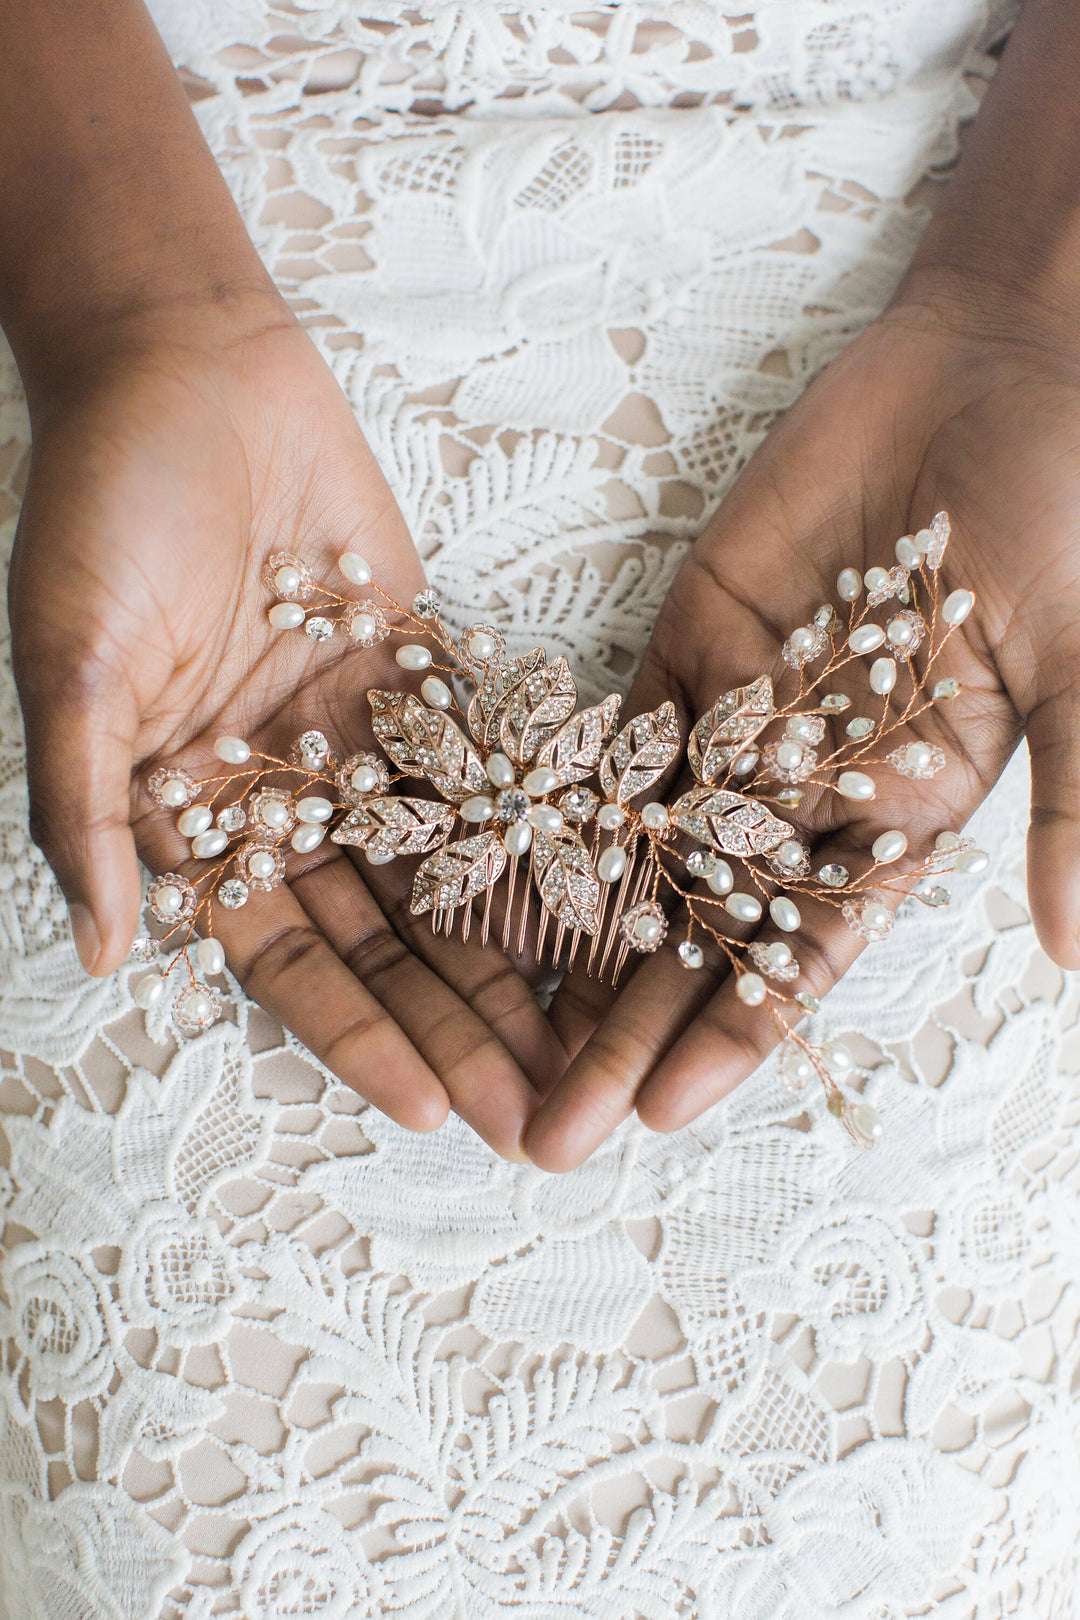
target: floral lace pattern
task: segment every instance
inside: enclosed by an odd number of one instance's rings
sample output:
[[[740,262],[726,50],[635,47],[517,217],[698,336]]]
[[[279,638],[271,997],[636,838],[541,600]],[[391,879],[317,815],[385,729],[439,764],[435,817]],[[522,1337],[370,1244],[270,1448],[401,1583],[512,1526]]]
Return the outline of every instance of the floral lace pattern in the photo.
[[[581,1170],[560,1179],[500,1162],[459,1123],[415,1138],[366,1107],[242,997],[236,1021],[183,1040],[132,1005],[136,968],[100,985],[79,972],[55,886],[27,837],[18,712],[7,672],[0,676],[0,1035],[5,1233],[0,1280],[0,1611],[18,1620],[49,1617],[482,1620],[500,1614],[759,1620],[1045,1617],[1074,1614],[1080,1483],[1077,1407],[1077,989],[1038,958],[1015,865],[1024,821],[1025,767],[1018,761],[971,829],[994,857],[964,906],[925,916],[874,947],[828,1002],[830,1029],[872,1029],[867,1094],[884,1116],[886,1147],[860,1156],[811,1111],[793,1128],[791,1099],[768,1064],[724,1105],[670,1139],[628,1124]],[[923,223],[910,188],[948,160],[1010,9],[968,0],[762,0],[752,15],[734,4],[509,7],[303,0],[157,0],[154,9],[258,246],[337,371],[422,544],[453,620],[490,619],[518,649],[542,638],[592,696],[627,683],[677,558],[775,417],[885,300]],[[10,538],[26,459],[26,420],[9,359],[0,375],[0,517]]]

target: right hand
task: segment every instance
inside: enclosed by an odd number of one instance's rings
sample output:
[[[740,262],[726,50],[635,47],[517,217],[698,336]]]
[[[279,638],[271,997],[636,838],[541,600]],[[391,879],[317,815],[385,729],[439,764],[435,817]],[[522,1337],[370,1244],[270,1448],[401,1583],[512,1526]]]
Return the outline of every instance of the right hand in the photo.
[[[348,751],[370,746],[364,690],[394,682],[387,649],[364,653],[271,629],[261,572],[266,556],[281,549],[304,555],[317,579],[332,579],[335,558],[350,546],[368,557],[380,586],[407,604],[424,576],[400,513],[334,377],[275,294],[240,310],[184,309],[182,328],[176,316],[96,333],[57,386],[34,397],[32,466],[13,557],[9,592],[16,676],[25,715],[33,832],[69,901],[79,955],[91,973],[109,974],[123,962],[137,925],[141,900],[137,853],[153,869],[194,870],[170,816],[153,806],[142,785],[157,764],[182,763],[197,777],[214,774],[213,737],[235,733],[279,756],[301,730],[316,724]],[[409,914],[407,874],[393,866],[358,870],[347,851],[327,841],[309,857],[290,855],[288,883],[233,913],[215,907],[215,931],[239,982],[350,1086],[406,1127],[432,1130],[452,1107],[502,1154],[520,1159],[522,1133],[543,1089],[560,1074],[566,1056],[516,966],[496,950],[433,936],[429,921]]]

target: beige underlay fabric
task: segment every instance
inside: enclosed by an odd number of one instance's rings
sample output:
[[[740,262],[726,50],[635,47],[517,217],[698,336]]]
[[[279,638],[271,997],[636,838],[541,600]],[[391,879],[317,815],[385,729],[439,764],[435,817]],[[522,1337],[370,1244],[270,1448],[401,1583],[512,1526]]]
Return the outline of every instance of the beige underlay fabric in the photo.
[[[1077,1608],[1080,1057],[1077,987],[1038,956],[1021,882],[1027,768],[1019,760],[976,820],[991,868],[872,949],[825,1005],[831,1031],[853,1030],[886,1144],[860,1155],[814,1102],[800,1116],[770,1063],[690,1129],[660,1138],[629,1122],[582,1169],[561,1179],[503,1163],[457,1122],[416,1138],[366,1107],[243,997],[218,1027],[187,1041],[132,1005],[134,967],[101,984],[80,973],[56,888],[27,836],[18,710],[7,673],[0,687],[0,1022],[6,1227],[0,1278],[0,1615],[5,1620],[352,1620],[387,1614],[414,1620],[688,1620],[1069,1619]],[[928,183],[952,161],[1011,10],[979,0],[752,0],[602,8],[300,0],[155,0],[155,14],[256,243],[353,402],[457,622],[495,620],[518,651],[538,640],[569,658],[586,695],[626,686],[678,558],[777,414],[881,307],[918,238]],[[26,415],[9,357],[0,370],[0,516],[10,539],[28,452]]]

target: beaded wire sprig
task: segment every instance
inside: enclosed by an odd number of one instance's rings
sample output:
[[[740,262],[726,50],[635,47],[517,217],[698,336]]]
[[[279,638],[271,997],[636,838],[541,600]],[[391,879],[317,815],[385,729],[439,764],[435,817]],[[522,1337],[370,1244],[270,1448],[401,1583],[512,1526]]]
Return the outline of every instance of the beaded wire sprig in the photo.
[[[321,642],[340,635],[367,650],[404,631],[424,635],[397,647],[396,664],[419,677],[419,691],[372,689],[367,694],[378,751],[339,756],[321,730],[305,731],[284,759],[255,751],[240,737],[219,737],[213,747],[229,771],[199,782],[182,769],[160,768],[147,785],[160,807],[179,811],[177,825],[199,867],[194,880],[169,872],[150,884],[147,909],[178,946],[166,972],[141,979],[135,997],[146,1008],[161,998],[173,967],[183,966],[171,1013],[181,1032],[196,1033],[220,1016],[220,997],[196,973],[221,974],[225,952],[213,936],[214,904],[234,909],[285,881],[289,851],[311,853],[325,838],[360,850],[371,865],[419,856],[410,910],[430,915],[432,930],[491,937],[497,895],[501,944],[523,953],[536,916],[535,956],[566,969],[583,957],[587,972],[617,982],[630,955],[654,953],[667,936],[672,906],[685,923],[678,958],[692,972],[706,963],[699,935],[727,960],[745,1005],[766,1005],[783,1045],[781,1077],[796,1096],[816,1074],[830,1108],[861,1146],[874,1146],[882,1129],[875,1109],[837,1082],[851,1067],[850,1053],[835,1040],[813,1045],[795,1025],[820,1004],[798,981],[799,896],[838,908],[851,931],[868,942],[885,937],[904,898],[940,907],[950,896],[934,879],[945,870],[979,871],[989,858],[952,829],[939,832],[933,851],[912,869],[891,871],[908,849],[904,831],[885,828],[871,845],[872,864],[857,876],[833,861],[813,871],[810,849],[785,816],[812,790],[866,802],[876,795],[875,765],[914,779],[933,778],[947,763],[942,748],[920,741],[886,745],[913,719],[961,690],[953,678],[929,683],[941,649],[975,604],[971,591],[956,589],[939,602],[939,570],[949,538],[949,518],[940,512],[927,527],[896,542],[894,567],[841,571],[836,587],[847,617],[825,604],[784,642],[781,657],[798,678],[795,694],[780,704],[769,674],[720,695],[691,728],[684,753],[695,784],[669,804],[646,796],[684,752],[673,702],[621,724],[618,694],[582,710],[569,664],[539,648],[513,657],[496,628],[474,624],[457,641],[441,621],[439,593],[425,588],[407,610],[372,583],[369,565],[354,552],[338,558],[341,575],[374,594],[359,601],[317,585],[306,561],[285,552],[270,557],[264,573],[271,625]],[[835,680],[869,657],[870,713],[839,720],[854,705]],[[767,911],[776,930],[793,940],[742,942],[727,931],[729,922],[755,925]],[[402,782],[426,785],[426,793],[396,791]]]

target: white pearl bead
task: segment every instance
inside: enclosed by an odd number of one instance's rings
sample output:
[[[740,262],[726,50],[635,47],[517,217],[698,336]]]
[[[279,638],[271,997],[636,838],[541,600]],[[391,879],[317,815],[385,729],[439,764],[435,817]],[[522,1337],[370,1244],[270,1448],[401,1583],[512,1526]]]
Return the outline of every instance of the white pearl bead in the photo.
[[[906,747],[904,755],[906,765],[913,770],[922,771],[927,769],[932,762],[932,755],[930,747],[922,742],[915,742]]]
[[[844,601],[856,601],[861,594],[863,585],[862,577],[858,571],[851,567],[845,567],[839,574],[837,580],[837,593]]]
[[[228,844],[228,833],[216,827],[198,834],[192,841],[191,852],[196,859],[209,859],[221,854],[226,848]]]
[[[876,930],[888,927],[892,919],[892,915],[888,908],[883,903],[875,901],[869,901],[861,907],[860,918],[864,926],[868,929]]]
[[[935,535],[931,529],[922,528],[912,538],[914,548],[920,557],[925,555],[935,543]]]
[[[873,779],[864,773],[857,771],[841,772],[836,785],[839,793],[847,799],[855,801],[865,801],[875,798],[876,786]]]
[[[305,622],[305,610],[299,603],[283,602],[274,605],[268,612],[268,620],[274,628],[287,630],[297,628]]]
[[[872,843],[872,851],[875,861],[882,863],[890,863],[900,858],[907,851],[908,841],[904,832],[898,829],[884,831]]]
[[[201,989],[192,988],[185,992],[181,999],[181,1009],[185,1018],[194,1023],[203,1024],[213,1016],[213,1003],[207,993]]]
[[[880,1115],[872,1105],[861,1100],[849,1109],[848,1116],[858,1136],[871,1145],[877,1144],[883,1134],[883,1126]]]
[[[893,619],[887,627],[887,638],[890,645],[900,648],[907,646],[914,639],[914,630],[909,623],[901,619]]]
[[[767,957],[771,966],[775,968],[784,968],[792,962],[792,953],[790,947],[784,942],[772,942],[767,948]]]
[[[807,627],[799,627],[792,631],[789,639],[791,644],[796,650],[809,652],[814,647],[816,639],[813,632]]]
[[[913,543],[911,537],[903,537],[897,541],[894,549],[897,562],[908,569],[917,565],[921,554],[918,549]]]
[[[186,783],[180,778],[170,778],[163,783],[160,790],[160,794],[166,805],[177,807],[184,805],[189,797],[189,789]]]
[[[489,819],[494,815],[495,807],[493,801],[485,795],[478,794],[469,797],[460,805],[460,814],[463,820],[473,823],[479,823]]]
[[[942,605],[941,614],[943,621],[950,626],[957,626],[966,620],[974,605],[975,599],[973,593],[964,589],[958,589],[949,594]]]
[[[801,915],[797,906],[792,900],[785,896],[776,896],[771,900],[769,908],[770,916],[773,922],[777,927],[786,932],[794,932],[801,926]]]
[[[292,834],[290,841],[293,850],[301,854],[308,854],[321,845],[326,837],[326,826],[318,825],[304,824],[297,827]]]
[[[864,624],[853,630],[848,637],[848,646],[853,653],[864,654],[875,650],[882,645],[885,639],[884,632],[880,626],[875,624]]]
[[[552,833],[560,832],[564,824],[564,818],[562,812],[556,806],[544,804],[539,804],[531,806],[527,814],[529,823],[536,829]]]
[[[509,854],[516,856],[524,855],[528,850],[532,842],[533,833],[532,828],[528,822],[516,822],[509,825],[503,835],[503,843]]]
[[[989,866],[989,855],[983,850],[973,848],[964,851],[957,859],[955,868],[958,872],[970,875],[984,871]]]
[[[437,710],[443,710],[451,707],[453,696],[450,688],[439,676],[429,676],[422,682],[420,690],[424,702],[430,707]]]
[[[177,819],[177,829],[184,837],[192,838],[207,830],[213,824],[213,813],[206,805],[195,805],[185,810]]]
[[[823,1049],[823,1055],[829,1069],[838,1072],[845,1072],[851,1069],[853,1065],[853,1057],[848,1048],[841,1041],[829,1041]]]
[[[879,657],[871,666],[869,677],[871,689],[878,695],[886,695],[892,691],[895,686],[897,677],[897,665],[892,657]]]
[[[275,857],[267,851],[260,851],[256,850],[248,858],[248,868],[252,876],[257,879],[265,880],[274,876],[277,869],[277,863]]]
[[[352,552],[345,552],[339,556],[338,563],[339,571],[353,584],[362,585],[369,584],[371,577],[371,568],[367,561],[359,554]]]
[[[621,806],[613,803],[603,804],[597,814],[597,821],[602,829],[612,831],[622,826],[625,820],[625,813]]]
[[[789,1084],[795,1089],[801,1090],[813,1075],[814,1071],[813,1066],[806,1054],[798,1046],[786,1045],[781,1060],[782,1071]]]
[[[805,716],[797,715],[789,718],[785,726],[785,731],[788,736],[799,741],[807,742],[812,741],[815,734],[815,728],[812,720]]]
[[[302,577],[299,569],[292,565],[283,565],[274,573],[274,585],[279,594],[284,597],[294,597],[300,587]]]
[[[264,826],[275,830],[285,826],[290,821],[290,811],[288,805],[281,800],[271,799],[259,807],[258,818]]]
[[[887,584],[889,578],[888,571],[879,566],[873,566],[864,573],[864,583],[868,591],[873,591],[881,588]]]
[[[620,846],[612,846],[602,852],[597,863],[597,875],[602,882],[613,883],[620,879],[625,871],[627,859],[625,849]]]
[[[369,613],[360,613],[354,615],[349,621],[349,632],[353,640],[360,642],[370,641],[375,637],[378,631],[378,624],[374,616]]]
[[[251,753],[250,745],[240,737],[226,736],[220,736],[215,740],[213,745],[214,753],[223,761],[233,764],[243,764],[249,760]]]
[[[416,671],[428,668],[432,661],[432,654],[428,648],[418,643],[408,643],[398,648],[395,655],[396,663],[404,669]]]
[[[762,906],[756,897],[743,892],[730,893],[725,901],[725,909],[735,920],[751,923],[758,921],[762,914]]]
[[[654,801],[644,805],[640,813],[643,825],[648,828],[657,831],[667,827],[669,819],[667,807],[661,803]]]
[[[661,923],[656,917],[649,915],[643,915],[636,920],[633,931],[636,938],[643,943],[652,943],[659,939],[661,932]]]
[[[475,630],[469,633],[467,641],[469,655],[474,659],[480,662],[486,662],[494,656],[497,650],[497,644],[494,637],[487,632]]]
[[[707,885],[712,892],[721,897],[730,894],[734,884],[734,875],[731,867],[725,860],[718,860],[716,867],[707,875],[706,880]]]
[[[214,938],[208,937],[200,941],[196,954],[199,967],[209,976],[219,975],[225,968],[226,958],[223,946]]]
[[[368,863],[373,866],[380,866],[389,864],[395,859],[394,852],[378,851],[370,848],[365,851],[365,857]]]
[[[151,973],[140,978],[135,987],[134,994],[135,1003],[141,1010],[148,1011],[160,1000],[165,988],[165,981],[160,975]]]
[[[747,775],[751,773],[758,762],[759,756],[757,749],[748,749],[735,756],[731,764],[732,773],[738,775]]]
[[[775,751],[776,764],[784,771],[792,771],[798,768],[803,759],[803,747],[795,741],[785,741],[778,744]]]
[[[558,785],[559,780],[556,772],[548,767],[539,767],[530,771],[523,779],[523,786],[526,793],[533,798],[540,798],[554,790]]]
[[[358,793],[369,793],[375,790],[379,783],[379,774],[375,768],[366,764],[357,767],[352,773],[350,779],[351,787]]]
[[[791,838],[782,842],[776,851],[776,857],[781,864],[791,869],[797,868],[802,864],[806,852],[804,846],[798,841]]]
[[[959,844],[960,838],[956,831],[943,830],[935,838],[935,849],[942,851],[955,850]]]
[[[305,823],[317,824],[328,821],[333,816],[333,805],[330,800],[322,796],[308,796],[299,800],[296,807],[296,815],[298,820]]]
[[[759,974],[752,972],[746,972],[739,977],[736,987],[736,992],[741,1001],[748,1006],[757,1006],[764,1002],[767,992],[767,988],[764,980]]]
[[[506,755],[500,752],[491,754],[486,766],[486,772],[490,780],[496,787],[505,788],[513,785],[515,778],[515,770],[513,764]]]
[[[172,914],[180,912],[183,906],[183,895],[177,886],[170,884],[159,887],[156,891],[154,897],[157,909],[166,914]]]

